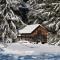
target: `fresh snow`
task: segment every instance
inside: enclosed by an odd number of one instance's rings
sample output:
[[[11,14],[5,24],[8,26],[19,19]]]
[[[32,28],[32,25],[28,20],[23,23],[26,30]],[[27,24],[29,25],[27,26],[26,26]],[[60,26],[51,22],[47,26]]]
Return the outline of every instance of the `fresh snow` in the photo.
[[[22,33],[30,33],[36,29],[40,24],[34,24],[32,25],[28,25],[24,28],[20,30],[19,31],[20,35]]]
[[[3,48],[4,52],[2,53],[8,54],[12,54],[25,55],[40,55],[42,53],[59,53],[60,51],[60,47],[58,46],[51,45],[45,44],[40,44],[42,43],[37,44],[33,43],[29,43],[28,41],[20,41],[16,43],[9,43],[7,44],[7,48]],[[1,48],[2,48],[2,47],[1,46]]]

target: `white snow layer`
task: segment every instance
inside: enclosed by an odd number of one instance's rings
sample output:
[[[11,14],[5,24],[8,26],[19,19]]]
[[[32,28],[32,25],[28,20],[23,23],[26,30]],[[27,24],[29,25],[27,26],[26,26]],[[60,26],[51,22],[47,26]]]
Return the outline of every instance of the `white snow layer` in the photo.
[[[60,51],[60,47],[59,46],[55,46],[46,44],[40,44],[42,43],[36,44],[30,43],[26,41],[22,41],[20,42],[15,43],[11,43],[9,44],[8,42],[7,46],[8,44],[8,47],[3,49],[5,50],[4,53],[7,54],[13,54],[26,55],[38,55],[42,53],[59,53]]]
[[[39,25],[40,24],[35,24],[33,25],[28,25],[24,28],[20,30],[19,31],[20,35],[22,33],[30,33],[36,29]]]

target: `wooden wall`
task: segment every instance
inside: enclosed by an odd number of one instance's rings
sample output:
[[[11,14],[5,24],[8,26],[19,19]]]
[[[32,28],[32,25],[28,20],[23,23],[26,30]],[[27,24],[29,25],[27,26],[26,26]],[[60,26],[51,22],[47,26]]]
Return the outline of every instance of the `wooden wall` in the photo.
[[[38,35],[44,35],[46,38],[48,34],[48,31],[43,27],[39,26],[35,31],[33,31],[31,35],[33,36]]]
[[[36,35],[38,37],[39,35],[39,39],[41,36],[41,42],[46,42],[47,44],[47,40],[48,32],[44,27],[40,26],[36,29],[36,30],[32,32],[31,36],[36,38]],[[37,40],[38,42],[38,39]]]

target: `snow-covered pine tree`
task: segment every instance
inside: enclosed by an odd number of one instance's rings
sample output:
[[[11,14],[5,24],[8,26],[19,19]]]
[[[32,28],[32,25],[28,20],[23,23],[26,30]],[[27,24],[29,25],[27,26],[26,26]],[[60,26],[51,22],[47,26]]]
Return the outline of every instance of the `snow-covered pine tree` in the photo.
[[[20,25],[23,26],[25,26],[25,23],[22,21],[20,16],[16,15],[10,7],[11,7],[11,4],[12,3],[13,6],[14,4],[12,2],[10,3],[9,0],[0,0],[0,38],[1,40],[0,41],[4,43],[8,42],[8,41],[12,42],[9,40],[16,41],[17,41],[17,31],[20,27]],[[17,0],[17,2],[18,2],[18,1]]]

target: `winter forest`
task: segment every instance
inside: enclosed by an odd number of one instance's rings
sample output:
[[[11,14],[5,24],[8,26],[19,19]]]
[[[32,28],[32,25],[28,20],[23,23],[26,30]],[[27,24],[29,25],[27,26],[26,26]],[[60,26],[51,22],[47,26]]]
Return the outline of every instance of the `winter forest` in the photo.
[[[0,60],[60,60],[60,0],[0,0]],[[35,40],[33,41],[28,41],[30,40]],[[20,30],[20,34],[19,36],[19,32]],[[23,39],[25,38],[26,40]],[[25,36],[24,34],[25,32]]]
[[[60,44],[60,1],[58,0],[0,0],[0,40],[1,42],[5,42],[9,39],[14,41],[18,39],[17,38],[18,30],[23,28],[27,25],[34,24],[40,24],[47,28],[48,32],[49,32],[48,37],[48,44],[54,44],[52,45],[59,44]]]

